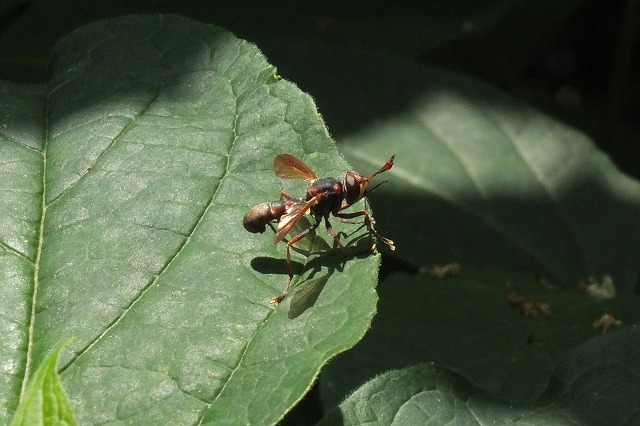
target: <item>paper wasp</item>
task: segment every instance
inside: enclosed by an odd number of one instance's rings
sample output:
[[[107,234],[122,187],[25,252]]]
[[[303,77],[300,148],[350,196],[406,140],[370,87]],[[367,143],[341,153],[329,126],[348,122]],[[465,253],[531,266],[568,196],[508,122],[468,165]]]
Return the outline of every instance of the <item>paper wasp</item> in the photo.
[[[368,185],[375,176],[392,168],[395,155],[388,159],[382,168],[368,177],[354,171],[347,172],[342,182],[335,178],[318,178],[315,172],[298,157],[289,153],[276,156],[274,160],[274,170],[277,177],[289,179],[303,179],[310,182],[304,199],[295,198],[282,191],[279,200],[259,204],[251,208],[243,218],[243,225],[247,231],[254,233],[263,233],[270,221],[277,221],[275,240],[276,244],[285,238],[299,220],[309,211],[315,220],[313,224],[288,240],[287,245],[287,266],[289,278],[280,296],[270,302],[276,304],[280,303],[288,293],[294,273],[290,252],[290,247],[318,227],[323,218],[328,231],[340,248],[344,247],[329,221],[330,214],[343,220],[362,217],[369,232],[374,238],[383,242],[395,251],[394,242],[382,236],[374,229],[366,202],[366,195],[386,181],[384,181],[369,190]],[[343,211],[365,197],[365,209],[359,212],[345,213]]]

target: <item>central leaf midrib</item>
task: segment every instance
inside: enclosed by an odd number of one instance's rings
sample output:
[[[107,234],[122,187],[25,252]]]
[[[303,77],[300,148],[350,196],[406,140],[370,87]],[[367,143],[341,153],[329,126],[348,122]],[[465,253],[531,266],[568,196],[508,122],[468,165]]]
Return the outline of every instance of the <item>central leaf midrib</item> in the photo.
[[[25,358],[25,365],[20,394],[20,401],[23,398],[33,366],[33,356],[34,336],[40,273],[40,266],[41,260],[46,212],[46,204],[47,188],[46,184],[47,168],[47,152],[49,140],[50,100],[50,92],[47,92],[45,103],[44,126],[44,132],[43,136],[44,142],[42,152],[42,176],[41,213],[38,231],[36,253],[33,270],[33,283],[31,301],[31,310],[29,318],[28,334],[27,339],[27,350]]]

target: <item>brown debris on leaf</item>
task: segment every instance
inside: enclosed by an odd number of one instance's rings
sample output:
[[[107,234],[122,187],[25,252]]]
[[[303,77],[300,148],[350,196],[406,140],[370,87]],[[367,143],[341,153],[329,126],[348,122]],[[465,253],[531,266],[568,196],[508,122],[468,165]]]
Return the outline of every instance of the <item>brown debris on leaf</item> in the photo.
[[[616,296],[616,290],[615,286],[613,282],[613,278],[609,275],[604,275],[601,282],[599,282],[593,277],[588,278],[587,282],[581,281],[579,285],[581,289],[585,291],[590,297],[596,300],[608,299],[612,298]]]
[[[507,295],[507,299],[511,305],[518,308],[521,314],[528,316],[543,316],[547,317],[551,315],[552,312],[549,304],[535,300],[535,299],[528,298],[516,292],[512,292]]]
[[[424,274],[426,273],[434,277],[439,278],[443,278],[447,276],[457,276],[460,272],[462,266],[458,263],[450,263],[443,265],[435,265],[432,267],[421,267],[418,272]]]
[[[622,321],[618,320],[612,315],[606,312],[604,315],[597,320],[593,322],[593,328],[597,330],[602,330],[603,333],[605,333],[609,327],[613,325],[618,326],[622,325]]]

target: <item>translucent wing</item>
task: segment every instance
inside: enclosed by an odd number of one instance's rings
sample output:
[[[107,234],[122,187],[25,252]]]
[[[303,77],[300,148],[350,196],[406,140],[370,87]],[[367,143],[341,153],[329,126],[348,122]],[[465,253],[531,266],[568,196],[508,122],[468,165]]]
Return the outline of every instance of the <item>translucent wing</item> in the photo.
[[[286,153],[287,154],[281,154],[275,157],[274,162],[274,170],[277,177],[290,179],[303,179],[312,181],[318,179],[317,175],[299,158],[295,155]]]
[[[295,225],[313,205],[316,201],[316,197],[313,197],[307,202],[303,204],[302,203],[298,204],[288,212],[280,218],[275,236],[275,244],[284,239],[291,230]]]

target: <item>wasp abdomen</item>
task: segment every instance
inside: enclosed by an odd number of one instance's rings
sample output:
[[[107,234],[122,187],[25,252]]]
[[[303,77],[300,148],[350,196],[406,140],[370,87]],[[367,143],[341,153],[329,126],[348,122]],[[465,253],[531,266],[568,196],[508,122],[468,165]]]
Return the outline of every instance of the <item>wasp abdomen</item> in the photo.
[[[252,233],[262,233],[266,230],[266,226],[270,221],[279,219],[286,212],[285,203],[282,199],[277,201],[267,202],[256,205],[249,209],[249,210],[245,215],[243,219],[243,225],[246,230]]]

